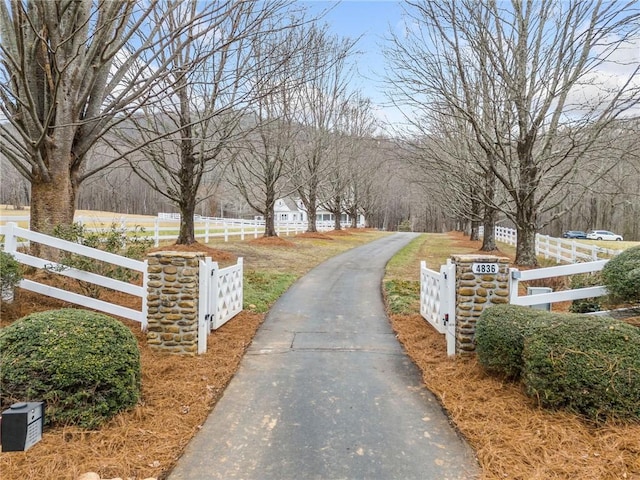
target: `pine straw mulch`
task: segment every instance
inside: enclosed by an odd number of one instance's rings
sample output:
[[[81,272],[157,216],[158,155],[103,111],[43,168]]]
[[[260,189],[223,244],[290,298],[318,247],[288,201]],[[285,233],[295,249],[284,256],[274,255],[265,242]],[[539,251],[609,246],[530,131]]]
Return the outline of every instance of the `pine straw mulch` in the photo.
[[[438,398],[461,433],[472,444],[482,468],[482,479],[539,480],[562,479],[601,480],[640,480],[640,424],[609,424],[598,427],[585,422],[573,415],[562,412],[549,412],[536,407],[517,384],[504,382],[485,374],[475,359],[447,358],[444,340],[420,315],[398,315],[391,318],[392,326],[409,355],[422,371],[424,383]]]
[[[248,243],[252,245],[271,246],[277,247],[296,248],[297,246],[294,242],[278,236],[266,237],[262,236],[248,241]]]

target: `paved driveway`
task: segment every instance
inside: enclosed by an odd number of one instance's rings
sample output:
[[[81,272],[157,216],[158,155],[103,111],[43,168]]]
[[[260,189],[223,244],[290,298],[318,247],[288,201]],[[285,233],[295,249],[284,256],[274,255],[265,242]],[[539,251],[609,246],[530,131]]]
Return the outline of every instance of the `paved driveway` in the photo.
[[[433,395],[422,386],[420,373],[403,351],[386,319],[381,292],[381,283],[385,264],[392,255],[415,238],[414,234],[398,233],[346,252],[318,266],[292,286],[272,308],[241,363],[240,368],[201,430],[191,442],[169,478],[173,480],[236,479],[274,480],[345,479],[405,480],[416,479],[477,479],[479,470],[472,451],[452,428]]]

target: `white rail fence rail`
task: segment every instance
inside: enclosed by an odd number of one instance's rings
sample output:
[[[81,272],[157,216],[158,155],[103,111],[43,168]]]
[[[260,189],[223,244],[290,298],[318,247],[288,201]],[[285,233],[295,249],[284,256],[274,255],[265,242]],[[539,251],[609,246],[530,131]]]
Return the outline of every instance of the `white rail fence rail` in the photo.
[[[133,231],[138,227],[142,227],[143,231],[137,231],[140,236],[152,239],[156,247],[162,241],[168,241],[175,240],[178,236],[180,218],[178,214],[159,213],[157,217],[127,217],[114,215],[110,217],[86,216],[76,216],[74,221],[83,225],[87,231],[103,231],[113,225],[125,231]],[[206,243],[215,238],[223,238],[226,243],[232,237],[239,237],[243,241],[247,236],[256,238],[264,232],[264,220],[257,220],[205,217],[195,216],[194,221],[195,236]],[[275,228],[278,235],[290,235],[305,232],[308,227],[307,222],[295,222],[276,222]],[[29,222],[30,216],[9,216],[0,218],[0,222]],[[335,225],[333,221],[317,222],[316,226],[319,231],[333,230]],[[347,223],[343,223],[342,227],[349,227]]]
[[[445,335],[448,355],[455,355],[455,265],[448,259],[447,264],[441,266],[439,272],[426,268],[426,261],[421,261],[420,270],[420,314],[435,327],[438,332]]]
[[[547,304],[571,300],[575,300],[603,296],[608,294],[607,290],[605,286],[595,286],[552,292],[527,295],[519,295],[519,284],[520,282],[571,275],[598,272],[603,269],[608,260],[601,260],[593,262],[579,263],[538,269],[526,270],[522,271],[516,268],[510,268],[509,295],[509,304],[528,306]]]
[[[147,325],[147,262],[135,260],[88,247],[64,240],[34,232],[19,227],[11,222],[0,227],[0,234],[4,235],[4,251],[10,253],[20,263],[50,272],[135,296],[141,298],[141,309],[137,310],[103,301],[98,299],[71,292],[31,280],[23,279],[18,286],[23,289],[110,314],[122,317],[139,322],[144,330]],[[69,267],[17,251],[18,239],[26,240],[105,262],[137,272],[142,275],[142,287],[137,285]]]
[[[587,261],[595,261],[609,258],[618,254],[619,250],[611,249],[607,249],[594,244],[589,244],[587,240],[578,241],[552,237],[546,235],[536,234],[536,240],[535,247],[537,255],[542,256],[546,259],[554,259],[558,263],[573,263]],[[499,242],[515,246],[517,242],[517,233],[515,229],[497,226],[495,229],[495,239]]]

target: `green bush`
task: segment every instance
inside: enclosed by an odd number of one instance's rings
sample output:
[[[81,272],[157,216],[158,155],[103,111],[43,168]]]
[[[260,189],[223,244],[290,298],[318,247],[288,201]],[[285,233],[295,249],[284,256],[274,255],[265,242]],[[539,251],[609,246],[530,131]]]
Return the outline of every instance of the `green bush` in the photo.
[[[582,313],[597,312],[602,310],[601,297],[596,297],[594,298],[589,298],[573,300],[569,309],[570,312],[575,313]],[[570,283],[570,288],[575,289],[602,285],[603,281],[599,271],[594,273],[580,274],[571,276]]]
[[[609,419],[631,419],[640,422],[640,330],[636,327],[611,318],[585,315],[556,314],[550,322],[533,322],[525,339],[523,354],[524,368],[522,378],[528,395],[536,399],[544,407],[552,409],[565,409],[597,422]]]
[[[0,333],[0,400],[5,407],[17,401],[45,400],[45,424],[72,424],[87,428],[94,428],[120,411],[137,404],[140,396],[140,356],[136,340],[130,330],[117,320],[102,314],[76,309],[62,309],[31,314],[2,329]]]
[[[22,279],[22,273],[21,264],[9,253],[4,251],[0,251],[0,287],[2,289],[15,287]]]
[[[523,366],[522,359],[522,353],[525,337],[532,323],[545,317],[548,313],[527,307],[506,304],[493,306],[483,311],[476,324],[475,340],[476,344],[476,352],[479,363],[489,372],[509,379],[516,380],[520,378]]]
[[[640,246],[636,246],[628,249],[622,252],[607,262],[602,271],[602,276],[604,283],[607,287],[613,303],[619,302],[640,303]]]

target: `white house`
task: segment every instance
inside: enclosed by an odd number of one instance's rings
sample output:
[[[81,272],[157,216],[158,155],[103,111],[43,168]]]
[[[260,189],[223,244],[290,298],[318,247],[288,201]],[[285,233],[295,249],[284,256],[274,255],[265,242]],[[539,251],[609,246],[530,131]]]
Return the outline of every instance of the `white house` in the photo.
[[[308,217],[307,212],[301,199],[294,199],[291,197],[287,197],[276,200],[274,208],[275,220],[276,223],[299,222],[308,222]],[[318,209],[316,215],[316,219],[318,223],[334,223],[334,215],[329,211],[322,209]],[[341,216],[341,223],[344,225],[350,225],[350,216],[344,212]],[[365,223],[363,214],[359,214],[357,223],[358,227],[363,227]]]

